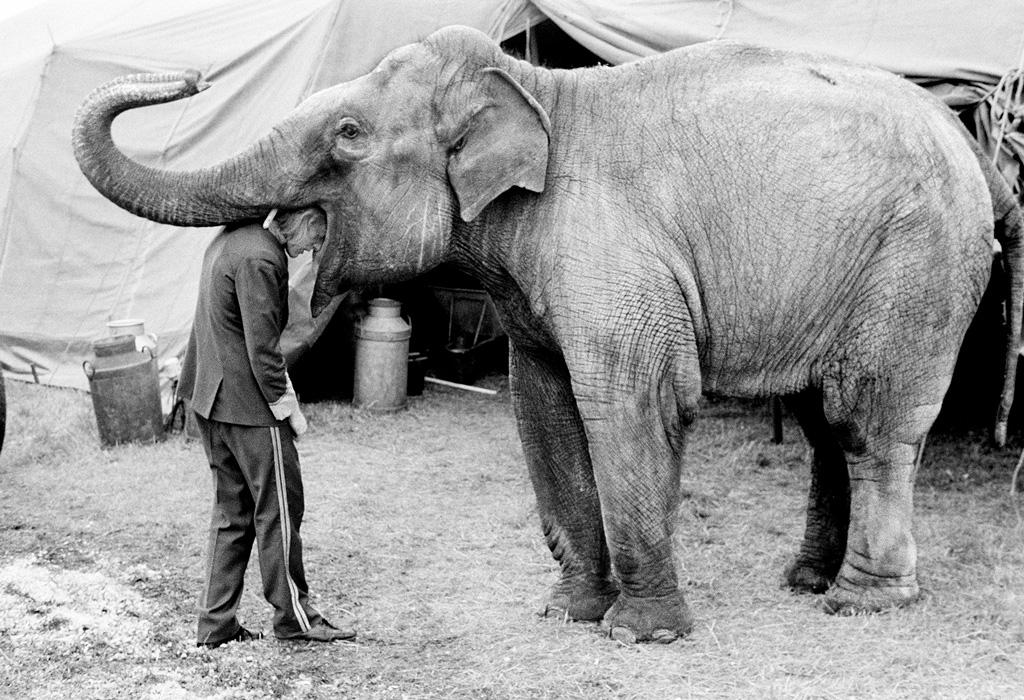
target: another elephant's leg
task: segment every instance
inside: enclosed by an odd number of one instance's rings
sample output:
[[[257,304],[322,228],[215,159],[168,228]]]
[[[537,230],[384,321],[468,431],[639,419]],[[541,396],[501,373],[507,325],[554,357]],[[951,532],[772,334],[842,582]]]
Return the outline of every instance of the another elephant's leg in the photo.
[[[618,591],[612,577],[600,506],[584,430],[571,388],[568,372],[561,357],[545,351],[520,349],[513,344],[510,350],[510,379],[512,396],[525,456],[537,498],[544,536],[553,555],[561,567],[561,575],[553,590],[545,613],[576,620],[600,620],[617,597]]]
[[[813,451],[813,458],[804,538],[797,556],[786,572],[786,582],[794,589],[823,594],[834,582],[844,558],[850,514],[850,488],[845,454],[824,414],[821,392],[814,388],[798,394],[785,397],[785,404],[798,421]]]

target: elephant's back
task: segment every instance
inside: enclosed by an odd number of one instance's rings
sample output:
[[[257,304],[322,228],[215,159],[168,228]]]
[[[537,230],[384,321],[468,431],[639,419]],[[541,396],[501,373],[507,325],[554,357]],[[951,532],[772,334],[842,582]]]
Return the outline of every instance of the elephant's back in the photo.
[[[987,187],[965,131],[953,112],[927,91],[885,70],[824,55],[780,50],[733,42],[709,42],[648,60],[646,86],[647,96],[643,102],[654,106],[642,125],[651,142],[642,147],[679,171],[681,190],[731,192],[749,207],[772,206],[771,201],[751,201],[746,196],[759,193],[790,208],[799,201],[811,207],[824,203],[872,208],[872,202],[916,199],[921,182],[935,187],[938,200],[985,201]],[[876,186],[887,179],[905,183],[913,192]],[[714,207],[723,205],[716,193]]]
[[[829,102],[844,101],[873,104],[879,99],[897,97],[920,105],[922,100],[934,107],[940,103],[923,90],[897,75],[874,66],[826,54],[782,49],[734,41],[712,41],[681,48],[630,65],[640,67],[645,61],[657,66],[669,82],[674,82],[680,87],[691,87],[693,93],[709,95],[720,91],[740,99],[746,94],[771,101],[777,99],[795,103],[822,99]],[[682,86],[673,76],[682,77]],[[899,106],[889,102],[890,109]]]
[[[937,98],[909,81],[876,67],[823,54],[785,50],[731,41],[712,41],[686,47],[612,68],[579,69],[567,83],[573,87],[574,119],[591,117],[616,125],[629,122],[644,123],[648,132],[664,129],[666,121],[682,128],[696,119],[721,123],[735,135],[737,129],[764,131],[816,123],[833,126],[870,119],[915,123],[924,120],[952,121],[955,117]],[[709,135],[714,136],[716,129],[708,128]]]
[[[955,149],[956,168],[973,159],[966,144],[950,146],[964,136],[954,114],[925,90],[884,70],[824,55],[781,50],[723,40],[695,45],[613,68],[583,69],[562,82],[560,109],[555,114],[555,158],[585,169],[590,161],[577,155],[603,146],[604,167],[623,170],[612,174],[618,180],[651,178],[667,170],[684,168],[683,177],[700,173],[700,163],[731,181],[745,178],[744,168],[778,172],[790,169],[855,170],[882,157],[899,163],[907,174],[934,168]],[[859,179],[871,173],[845,172],[846,177]]]

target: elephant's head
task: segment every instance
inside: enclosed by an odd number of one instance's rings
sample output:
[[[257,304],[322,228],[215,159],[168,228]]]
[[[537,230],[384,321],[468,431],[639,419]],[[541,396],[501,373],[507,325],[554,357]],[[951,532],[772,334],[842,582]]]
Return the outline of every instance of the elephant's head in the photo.
[[[318,276],[311,305],[316,316],[339,289],[352,284],[397,281],[430,269],[444,258],[456,217],[472,221],[488,203],[514,186],[539,192],[544,188],[550,126],[546,112],[513,75],[528,75],[529,65],[506,56],[484,34],[465,28],[446,28],[418,43],[392,51],[371,74],[311,95],[259,141],[229,160],[197,171],[181,172],[150,168],[129,159],[116,148],[111,137],[112,119],[125,110],[191,96],[206,87],[197,73],[126,76],[96,89],[81,106],[74,125],[74,152],[85,175],[101,193],[126,210],[154,221],[183,226],[212,226],[266,218],[276,208],[290,224],[326,227],[326,241],[318,259]]]

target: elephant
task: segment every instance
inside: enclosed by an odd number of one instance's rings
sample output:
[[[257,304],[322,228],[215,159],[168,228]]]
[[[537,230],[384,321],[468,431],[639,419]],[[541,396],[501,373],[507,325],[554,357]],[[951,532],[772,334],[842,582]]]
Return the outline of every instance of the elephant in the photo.
[[[615,640],[669,642],[691,633],[695,620],[683,596],[673,543],[685,446],[703,396],[783,397],[814,451],[804,541],[784,576],[792,589],[818,593],[827,612],[875,611],[906,605],[919,595],[912,521],[915,460],[946,393],[961,342],[992,273],[996,240],[1009,273],[1006,366],[996,425],[997,440],[1005,440],[1021,327],[1023,218],[1011,193],[952,112],[921,88],[880,69],[828,57],[723,41],[708,42],[613,67],[549,70],[506,54],[480,31],[450,26],[389,54],[371,73],[308,96],[264,137],[229,159],[191,172],[144,167],[119,151],[111,136],[111,122],[121,111],[197,95],[207,84],[196,71],[126,76],[94,90],[77,113],[72,142],[82,171],[105,197],[138,216],[180,226],[218,225],[316,211],[303,219],[327,230],[311,304],[314,315],[346,287],[407,280],[444,262],[474,276],[493,299],[510,344],[510,394],[544,536],[559,569],[544,613],[573,620],[594,621]]]

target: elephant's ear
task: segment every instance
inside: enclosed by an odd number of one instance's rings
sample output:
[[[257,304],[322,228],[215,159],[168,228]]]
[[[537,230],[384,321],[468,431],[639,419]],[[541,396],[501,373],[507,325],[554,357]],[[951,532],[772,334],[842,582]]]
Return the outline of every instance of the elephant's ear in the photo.
[[[538,192],[544,190],[548,155],[550,120],[544,109],[511,75],[500,69],[489,68],[483,71],[482,87],[484,98],[473,105],[458,150],[451,155],[448,165],[448,177],[458,197],[463,221],[472,221],[484,207],[508,189],[515,186]]]

